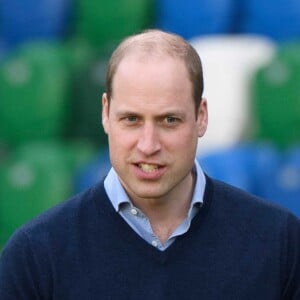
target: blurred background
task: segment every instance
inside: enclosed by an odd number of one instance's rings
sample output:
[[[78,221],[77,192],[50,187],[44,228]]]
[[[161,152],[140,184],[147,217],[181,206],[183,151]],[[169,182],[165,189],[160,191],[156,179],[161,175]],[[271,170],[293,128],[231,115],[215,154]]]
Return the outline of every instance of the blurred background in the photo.
[[[0,0],[0,249],[16,228],[44,210],[89,187],[101,179],[110,168],[106,140],[101,123],[101,98],[104,88],[107,61],[116,44],[125,36],[138,32],[145,28],[159,28],[176,33],[189,40],[198,52],[203,62],[205,85],[204,96],[208,99],[209,123],[207,135],[199,141],[197,156],[207,174],[286,207],[300,217],[300,0],[148,0]]]

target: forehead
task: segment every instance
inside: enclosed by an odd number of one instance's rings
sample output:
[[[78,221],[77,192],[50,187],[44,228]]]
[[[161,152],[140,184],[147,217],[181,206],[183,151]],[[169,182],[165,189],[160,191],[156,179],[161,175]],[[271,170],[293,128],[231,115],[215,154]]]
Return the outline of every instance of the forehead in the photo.
[[[160,53],[159,54],[135,53],[134,52],[127,55],[121,61],[118,67],[117,67],[112,86],[114,94],[121,88],[126,88],[126,92],[131,88],[134,90],[145,90],[146,86],[154,88],[157,90],[162,89],[169,89],[169,92],[178,92],[177,89],[182,90],[183,88],[191,91],[192,85],[189,78],[187,69],[184,63],[181,59],[173,57],[169,55]]]
[[[113,83],[113,98],[111,104],[117,109],[134,108],[143,111],[147,110],[152,112],[159,111],[184,109],[194,109],[194,104],[192,96],[192,85],[189,79],[185,65],[181,60],[168,56],[131,56],[126,57],[120,64],[115,75]]]

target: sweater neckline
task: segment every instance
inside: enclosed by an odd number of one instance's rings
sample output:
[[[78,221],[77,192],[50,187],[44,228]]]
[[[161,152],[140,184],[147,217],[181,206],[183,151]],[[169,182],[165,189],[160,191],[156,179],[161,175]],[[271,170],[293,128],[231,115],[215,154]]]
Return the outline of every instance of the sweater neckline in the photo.
[[[163,264],[167,262],[168,258],[182,251],[186,248],[185,244],[188,243],[189,236],[192,236],[193,231],[197,230],[203,221],[212,202],[213,188],[213,182],[205,173],[206,179],[206,185],[204,193],[203,204],[197,214],[192,221],[188,232],[181,236],[178,236],[174,242],[166,249],[162,251],[156,248],[147,242],[134,231],[126,222],[114,209],[105,191],[103,181],[98,184],[94,195],[94,203],[99,217],[105,218],[104,222],[113,222],[114,226],[108,227],[113,230],[111,234],[119,235],[125,244],[135,244],[137,252],[143,253]]]

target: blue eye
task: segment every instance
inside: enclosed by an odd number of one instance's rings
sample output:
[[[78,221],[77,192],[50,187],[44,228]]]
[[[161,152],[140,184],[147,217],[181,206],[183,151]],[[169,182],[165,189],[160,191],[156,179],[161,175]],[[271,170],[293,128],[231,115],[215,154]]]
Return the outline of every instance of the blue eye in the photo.
[[[167,119],[165,119],[168,124],[172,124],[177,122],[179,120],[175,117],[169,116],[167,117],[165,118]]]
[[[131,122],[136,122],[137,121],[137,117],[135,116],[128,116],[127,118],[126,116],[126,121]]]
[[[128,126],[137,126],[140,122],[140,118],[137,116],[133,115],[130,115],[123,117],[121,120],[123,124],[123,125]]]

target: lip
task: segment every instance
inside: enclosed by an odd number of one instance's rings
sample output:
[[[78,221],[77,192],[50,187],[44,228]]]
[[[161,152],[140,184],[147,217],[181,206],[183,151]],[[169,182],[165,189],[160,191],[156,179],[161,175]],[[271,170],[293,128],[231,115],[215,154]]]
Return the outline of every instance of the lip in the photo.
[[[163,175],[166,171],[166,166],[157,163],[151,162],[138,162],[133,164],[134,170],[134,172],[137,177],[138,178],[142,180],[157,180],[163,176]],[[158,167],[156,170],[152,170],[151,172],[146,172],[142,170],[139,166],[141,164],[154,165]]]

